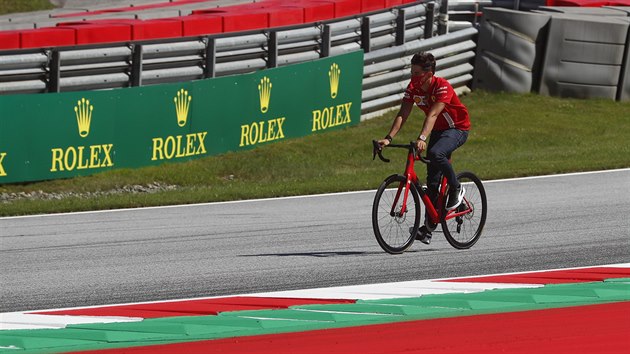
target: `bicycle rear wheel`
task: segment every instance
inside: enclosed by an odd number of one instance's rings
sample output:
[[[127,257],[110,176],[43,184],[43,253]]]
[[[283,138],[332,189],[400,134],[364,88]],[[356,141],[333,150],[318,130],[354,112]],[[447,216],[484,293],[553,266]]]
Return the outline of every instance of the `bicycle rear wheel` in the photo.
[[[374,233],[377,240],[382,249],[391,254],[398,254],[402,253],[411,246],[415,239],[415,235],[418,229],[420,222],[420,200],[416,186],[412,183],[409,184],[411,194],[407,196],[406,201],[405,212],[401,212],[404,200],[405,193],[406,177],[399,175],[392,175],[385,180],[378,189],[374,200],[372,214],[372,221]]]
[[[448,242],[456,249],[467,249],[473,246],[477,242],[481,235],[485,222],[487,214],[487,203],[485,190],[479,178],[471,172],[463,172],[457,175],[458,180],[465,189],[465,193],[464,200],[460,206],[453,211],[447,213],[443,208],[442,213],[447,216],[441,221],[443,232]]]

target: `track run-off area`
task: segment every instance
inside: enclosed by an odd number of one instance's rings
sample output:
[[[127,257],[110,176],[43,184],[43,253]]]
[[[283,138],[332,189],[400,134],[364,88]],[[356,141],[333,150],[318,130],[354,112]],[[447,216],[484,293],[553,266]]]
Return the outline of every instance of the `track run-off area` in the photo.
[[[488,196],[489,214],[482,238],[471,250],[455,251],[437,231],[430,246],[415,243],[409,252],[394,257],[383,252],[373,238],[370,219],[374,191],[197,205],[9,218],[0,218],[0,352],[72,352],[134,347],[133,352],[257,352],[266,353],[313,352],[443,352],[628,352],[630,348],[630,283],[629,212],[630,169],[491,181],[484,181]]]

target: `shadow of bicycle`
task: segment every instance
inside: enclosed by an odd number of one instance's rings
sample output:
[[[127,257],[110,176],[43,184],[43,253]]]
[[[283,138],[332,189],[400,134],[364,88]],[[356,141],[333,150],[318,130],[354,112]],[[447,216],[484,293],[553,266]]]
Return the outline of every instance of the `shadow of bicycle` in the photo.
[[[280,253],[252,254],[250,255],[238,255],[241,257],[267,257],[265,256],[274,257],[313,257],[324,258],[328,257],[349,256],[363,256],[377,254],[382,254],[382,252],[345,251],[331,252],[325,251],[320,252],[302,252]]]
[[[367,252],[363,251],[323,251],[321,252],[302,252],[280,253],[271,253],[255,254],[239,255],[239,257],[315,257],[319,258],[336,257],[340,256],[345,257],[379,255],[387,255],[387,253],[380,251],[371,251]],[[420,253],[437,251],[437,249],[425,249],[421,250],[408,250],[404,253]]]

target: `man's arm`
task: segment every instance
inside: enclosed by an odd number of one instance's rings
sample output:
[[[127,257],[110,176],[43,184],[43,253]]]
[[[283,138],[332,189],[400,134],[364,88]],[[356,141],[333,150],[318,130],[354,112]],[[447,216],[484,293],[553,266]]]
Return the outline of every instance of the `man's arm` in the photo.
[[[402,101],[400,109],[395,118],[392,124],[392,127],[387,135],[392,138],[396,135],[405,123],[409,116],[411,112],[414,104],[410,102]],[[377,142],[381,145],[387,145],[390,143],[389,139],[382,139]]]
[[[417,147],[419,152],[426,150],[427,145],[426,138],[431,132],[439,114],[440,114],[445,107],[445,103],[442,102],[438,102],[434,104],[424,120],[423,127],[418,138],[416,142]]]

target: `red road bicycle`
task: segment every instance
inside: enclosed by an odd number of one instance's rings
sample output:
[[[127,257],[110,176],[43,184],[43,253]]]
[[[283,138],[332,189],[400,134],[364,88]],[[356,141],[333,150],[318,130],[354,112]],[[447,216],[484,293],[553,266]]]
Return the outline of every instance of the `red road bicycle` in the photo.
[[[487,212],[487,204],[485,190],[479,178],[471,172],[461,172],[456,176],[465,189],[464,201],[456,209],[449,211],[445,209],[448,193],[448,186],[446,178],[442,176],[436,204],[433,204],[426,191],[426,187],[422,187],[414,169],[414,163],[419,160],[426,164],[431,162],[417,153],[415,142],[406,145],[388,144],[386,148],[403,148],[409,150],[404,175],[394,174],[386,178],[378,189],[373,203],[372,216],[372,223],[375,236],[380,246],[387,252],[391,254],[401,254],[413,244],[421,222],[421,202],[425,205],[428,215],[433,223],[440,224],[447,241],[456,249],[467,249],[473,246],[480,237],[485,223]],[[383,162],[391,162],[382,155],[383,148],[373,140],[373,160],[378,155]]]

